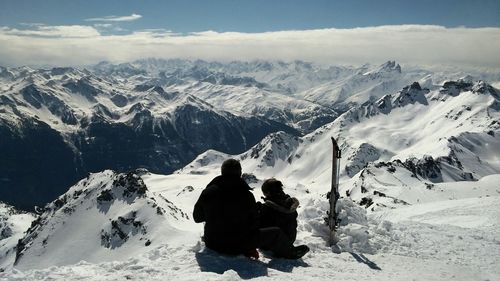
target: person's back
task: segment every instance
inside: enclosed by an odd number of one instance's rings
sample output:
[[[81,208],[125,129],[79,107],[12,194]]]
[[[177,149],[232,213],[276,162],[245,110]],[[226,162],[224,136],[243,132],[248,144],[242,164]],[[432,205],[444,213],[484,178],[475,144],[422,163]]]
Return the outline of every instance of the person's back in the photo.
[[[249,191],[249,187],[242,178],[234,175],[221,175],[212,180],[201,194],[199,199],[195,206],[193,215],[195,222],[200,222],[205,221],[204,234],[204,239],[206,246],[221,253],[234,254],[241,254],[256,248],[256,237],[258,232],[256,202],[253,194]]]

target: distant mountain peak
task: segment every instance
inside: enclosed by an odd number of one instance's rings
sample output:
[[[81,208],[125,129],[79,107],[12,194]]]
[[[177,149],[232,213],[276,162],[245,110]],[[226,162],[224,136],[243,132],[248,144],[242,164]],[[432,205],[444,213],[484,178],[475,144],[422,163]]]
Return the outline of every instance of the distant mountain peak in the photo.
[[[500,98],[497,92],[494,87],[482,80],[472,82],[465,80],[460,79],[455,81],[445,81],[441,87],[440,92],[446,94],[453,96],[457,96],[461,93],[471,91],[475,93],[482,94],[490,94],[496,98]]]
[[[471,90],[476,93],[486,94],[488,93],[493,96],[497,98],[499,98],[498,94],[494,87],[484,81],[480,80],[473,84]]]
[[[410,103],[413,104],[417,102],[424,105],[428,105],[428,101],[425,95],[430,91],[427,89],[422,89],[418,82],[414,82],[409,86],[404,87],[397,95],[392,103],[396,106],[403,107]]]
[[[71,72],[75,71],[75,69],[71,67],[55,67],[51,69],[50,72],[51,75],[63,75],[69,72]]]
[[[376,67],[370,67],[369,65],[365,65],[360,68],[358,74],[362,74],[363,76],[367,76],[373,79],[378,79],[386,77],[392,77],[396,75],[399,76],[402,74],[401,66],[394,61],[388,61]]]
[[[379,71],[393,72],[401,73],[401,66],[394,61],[387,61],[387,62],[381,65],[379,69]]]

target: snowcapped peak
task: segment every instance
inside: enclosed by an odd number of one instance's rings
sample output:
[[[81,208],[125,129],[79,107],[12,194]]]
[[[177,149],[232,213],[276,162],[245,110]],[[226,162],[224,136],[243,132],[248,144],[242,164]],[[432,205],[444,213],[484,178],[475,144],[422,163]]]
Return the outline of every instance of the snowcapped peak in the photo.
[[[464,75],[466,76],[461,77],[459,80],[470,83],[475,82],[473,81],[478,80],[473,77],[474,76],[468,75]]]
[[[115,65],[108,62],[101,62],[91,68],[98,74],[111,75],[115,75],[119,77],[123,77],[126,78],[131,77],[135,75],[146,74],[146,71],[139,68],[130,63],[123,63]]]
[[[371,67],[368,65],[362,66],[357,73],[363,76],[368,77],[372,80],[387,79],[393,79],[396,77],[400,77],[402,73],[400,65],[393,61],[389,61],[379,66]]]
[[[14,73],[13,73],[8,69],[4,67],[0,66],[0,78],[8,79],[10,80],[15,78],[15,77]]]
[[[496,90],[489,84],[484,81],[480,80],[473,84],[471,89],[474,93],[489,94],[493,96],[498,98],[498,94]]]
[[[295,68],[298,71],[309,71],[313,69],[313,65],[311,63],[302,61],[300,60],[296,60],[295,62],[294,60]]]
[[[473,83],[462,80],[458,80],[456,81],[445,81],[442,86],[440,92],[443,93],[453,96],[458,96],[461,92],[470,91]]]
[[[273,67],[273,66],[270,62],[264,61],[256,61],[255,64],[256,70],[261,71],[271,71]]]
[[[75,70],[75,69],[71,67],[55,67],[51,69],[50,72],[51,75],[62,75],[76,71]]]
[[[108,67],[112,65],[109,61],[108,61],[101,61],[94,66],[95,67],[99,68]]]
[[[21,268],[36,268],[51,265],[62,265],[75,263],[84,260],[91,262],[98,262],[121,259],[147,251],[148,246],[159,243],[161,238],[169,236],[175,239],[179,231],[173,225],[187,221],[188,216],[172,203],[165,198],[149,191],[140,176],[136,172],[118,173],[109,170],[97,174],[93,174],[76,184],[65,194],[46,206],[44,212],[32,224],[24,238],[20,239],[17,246],[16,267]],[[71,256],[62,254],[69,249],[73,252]]]
[[[379,67],[379,71],[393,72],[401,73],[401,66],[394,61],[387,61],[387,62],[383,64]]]
[[[417,102],[424,105],[428,104],[427,98],[424,96],[430,91],[427,89],[422,89],[418,82],[414,82],[409,86],[404,87],[396,96],[393,102],[395,106],[403,107],[410,103],[413,104]]]
[[[142,84],[134,86],[134,90],[138,92],[147,92],[150,94],[158,95],[162,98],[166,100],[169,100],[174,98],[176,94],[177,93],[172,93],[166,92],[164,88],[158,85],[149,84],[145,83],[147,84]]]
[[[428,103],[426,95],[430,92],[429,89],[422,89],[418,82],[413,82],[412,84],[405,87],[394,95],[386,94],[374,102],[368,101],[361,105],[348,111],[343,117],[354,121],[358,121],[362,118],[366,118],[377,115],[381,113],[388,115],[394,108],[407,106],[409,104],[413,104],[418,103],[424,105],[428,105]]]
[[[376,107],[383,113],[386,114],[392,109],[392,95],[388,94],[386,95],[385,95],[381,98],[375,102]]]
[[[26,77],[35,72],[36,71],[32,68],[28,66],[23,66],[19,67],[11,69],[16,75],[16,77]]]
[[[230,155],[214,150],[210,149],[202,153],[197,158],[180,170],[175,173],[188,173],[192,174],[201,175],[206,174],[214,170],[218,170],[222,162],[230,157]]]
[[[291,155],[299,145],[301,141],[298,137],[280,131],[275,133],[270,134],[266,137],[259,143],[253,147],[250,151],[243,155],[242,154],[242,159],[250,158],[259,160],[259,167],[267,166],[272,168],[279,161],[291,161]]]
[[[404,88],[405,89],[409,87],[410,90],[415,90],[419,91],[422,90],[422,89],[419,83],[417,82],[413,82],[411,85]]]
[[[489,94],[498,99],[498,94],[494,87],[482,80],[476,81],[477,82],[472,82],[469,80],[460,79],[456,81],[446,81],[441,88],[440,92],[446,94],[453,96],[458,96],[460,93],[472,91],[473,93],[482,94]]]

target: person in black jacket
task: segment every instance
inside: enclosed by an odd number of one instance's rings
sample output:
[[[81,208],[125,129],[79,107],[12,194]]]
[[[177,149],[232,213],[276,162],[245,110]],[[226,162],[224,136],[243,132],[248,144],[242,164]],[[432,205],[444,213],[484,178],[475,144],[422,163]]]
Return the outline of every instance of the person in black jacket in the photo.
[[[206,246],[211,249],[224,254],[234,255],[243,254],[250,257],[258,258],[257,248],[269,250],[277,257],[298,259],[310,250],[304,245],[294,247],[292,241],[277,227],[259,228],[257,204],[249,186],[241,177],[241,166],[238,160],[228,159],[221,165],[221,175],[213,179],[201,193],[194,207],[193,216],[196,223],[205,222],[204,231],[204,241]]]
[[[293,242],[295,241],[297,233],[297,217],[298,215],[296,210],[299,205],[298,199],[291,197],[284,192],[282,182],[274,178],[265,180],[262,186],[262,191],[265,196],[261,198],[265,201],[263,204],[259,202],[260,222],[260,227],[271,227],[275,226],[280,228],[288,237]]]

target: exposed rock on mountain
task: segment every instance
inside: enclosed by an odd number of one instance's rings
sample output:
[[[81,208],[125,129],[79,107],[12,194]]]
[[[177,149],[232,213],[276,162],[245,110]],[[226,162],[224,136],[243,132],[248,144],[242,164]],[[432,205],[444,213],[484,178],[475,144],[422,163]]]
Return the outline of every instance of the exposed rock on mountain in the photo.
[[[189,216],[165,198],[149,191],[139,175],[134,172],[120,174],[112,171],[107,171],[91,175],[74,186],[66,193],[45,207],[43,212],[31,225],[26,234],[18,243],[16,247],[15,259],[17,268],[34,267],[42,268],[50,264],[62,265],[75,263],[83,259],[90,262],[99,262],[126,258],[132,253],[137,254],[147,251],[148,246],[157,244],[164,235],[170,235],[169,239],[182,239],[182,232],[175,227],[187,222]],[[60,253],[70,248],[72,252],[71,258]],[[178,237],[172,237],[172,233],[178,233]]]
[[[0,131],[2,135],[0,150],[3,154],[0,187],[0,195],[3,200],[23,209],[31,209],[35,205],[43,205],[64,192],[69,186],[88,173],[111,168],[121,172],[143,166],[155,172],[169,173],[191,161],[199,154],[208,149],[215,149],[231,153],[242,153],[270,133],[281,130],[297,135],[297,131],[286,125],[263,117],[232,113],[215,107],[205,101],[190,94],[167,90],[160,86],[148,84],[139,78],[145,73],[134,71],[132,65],[107,66],[100,73],[104,76],[99,77],[89,71],[70,68],[58,68],[47,70],[13,69],[14,80],[2,80],[6,87],[0,94]],[[135,81],[131,82],[123,81],[125,73],[132,74],[126,78]],[[61,172],[60,176],[54,176],[56,171]],[[31,172],[27,174],[22,172],[27,169]]]

